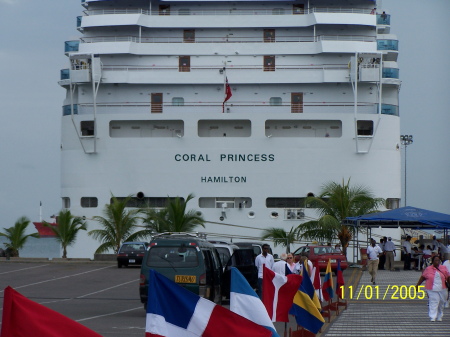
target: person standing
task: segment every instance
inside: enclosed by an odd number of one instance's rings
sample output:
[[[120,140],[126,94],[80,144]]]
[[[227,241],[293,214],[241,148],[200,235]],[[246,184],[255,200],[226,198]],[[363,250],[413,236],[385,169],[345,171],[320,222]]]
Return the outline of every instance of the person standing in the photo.
[[[287,266],[292,274],[300,274],[299,265],[295,263],[295,261],[294,257],[292,253],[288,253],[286,263],[287,261]]]
[[[411,237],[409,234],[406,239],[403,243],[402,246],[404,254],[404,270],[410,270],[411,268],[411,254],[412,246],[410,242],[411,238]]]
[[[384,270],[385,260],[386,262],[386,257],[384,254],[379,257],[379,261],[378,270]],[[384,253],[385,250],[385,244],[387,240],[387,238],[386,237],[382,237],[384,238],[380,239],[379,247],[381,248]]]
[[[274,260],[273,256],[270,253],[269,255],[270,247],[268,244],[263,244],[262,247],[262,253],[257,256],[255,262],[255,266],[257,267],[258,271],[258,276],[257,293],[260,298],[262,298],[262,287],[263,271],[263,267],[264,265],[271,270],[273,270]]]
[[[286,276],[286,268],[287,262],[286,264],[287,255],[286,253],[282,253],[280,256],[280,260],[274,263],[273,268],[272,270],[276,273]]]
[[[372,237],[371,242],[371,244],[369,245],[367,249],[368,261],[368,269],[369,273],[371,276],[371,282],[376,285],[376,275],[378,270],[379,256],[384,253],[383,252],[381,248],[377,245],[376,246],[376,242]]]
[[[385,268],[386,270],[395,271],[394,263],[395,249],[395,244],[391,241],[393,240],[390,236],[384,246],[385,260],[386,260],[385,264]]]
[[[417,289],[425,279],[426,281],[425,288],[429,298],[429,316],[432,322],[437,321],[442,321],[444,307],[447,300],[448,291],[446,285],[446,281],[450,283],[450,275],[447,269],[443,266],[441,266],[441,261],[439,256],[434,256],[432,259],[432,265],[428,266],[423,272],[416,285]]]

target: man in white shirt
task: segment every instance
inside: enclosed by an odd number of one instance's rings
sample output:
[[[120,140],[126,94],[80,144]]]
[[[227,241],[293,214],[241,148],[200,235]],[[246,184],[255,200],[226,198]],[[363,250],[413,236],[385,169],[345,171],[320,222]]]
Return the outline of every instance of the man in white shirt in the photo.
[[[404,270],[411,270],[411,254],[412,246],[410,242],[411,238],[411,237],[409,234],[404,242],[403,241],[402,247],[404,254]]]
[[[263,244],[262,249],[262,253],[257,256],[255,262],[255,266],[257,267],[258,271],[258,284],[257,293],[260,298],[262,298],[262,290],[263,268],[264,264],[267,268],[273,270],[274,261],[273,257],[270,253],[269,255],[270,246],[267,244]]]
[[[368,261],[368,271],[372,278],[371,277],[371,282],[376,285],[376,276],[378,269],[379,257],[383,252],[381,248],[377,245],[376,246],[376,241],[372,238],[371,240],[371,244],[369,245],[367,249]]]
[[[283,275],[286,275],[286,264],[287,255],[286,253],[282,253],[280,256],[280,261],[275,262],[272,270],[276,273]]]
[[[386,256],[385,269],[388,270],[395,271],[394,264],[395,248],[395,244],[391,241],[392,239],[393,238],[389,237],[384,246],[384,251]]]

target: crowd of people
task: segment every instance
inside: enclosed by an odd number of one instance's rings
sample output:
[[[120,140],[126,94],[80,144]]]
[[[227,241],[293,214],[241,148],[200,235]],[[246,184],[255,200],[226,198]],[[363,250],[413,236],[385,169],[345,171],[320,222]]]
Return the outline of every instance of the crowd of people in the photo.
[[[423,271],[416,285],[417,289],[425,280],[425,289],[428,296],[428,313],[432,322],[438,321],[442,321],[444,307],[449,307],[450,289],[450,256],[448,247],[434,236],[431,245],[420,244],[417,248],[411,242],[412,237],[408,235],[403,243],[401,247],[404,261],[403,270],[423,270]],[[390,238],[382,237],[379,244],[371,237],[370,244],[367,249],[368,269],[373,284],[376,284],[376,277],[378,269],[394,271],[395,245]]]

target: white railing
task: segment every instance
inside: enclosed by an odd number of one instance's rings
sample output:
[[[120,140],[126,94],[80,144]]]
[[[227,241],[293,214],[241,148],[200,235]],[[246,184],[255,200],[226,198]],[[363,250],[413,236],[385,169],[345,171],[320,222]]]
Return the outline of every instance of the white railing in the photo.
[[[229,36],[219,37],[197,37],[187,40],[182,37],[149,37],[127,36],[107,36],[85,37],[80,39],[82,43],[116,42],[152,43],[266,43],[307,42],[330,41],[346,41],[369,42],[376,42],[376,36],[352,35],[318,35],[316,36],[284,36],[276,37],[269,42],[262,37],[233,37]]]
[[[96,15],[134,14],[140,14],[158,16],[175,16],[198,15],[202,16],[229,15],[298,15],[316,13],[334,13],[357,14],[371,14],[371,9],[352,8],[330,7],[315,7],[308,9],[300,10],[300,12],[294,12],[292,8],[255,9],[232,9],[228,8],[224,9],[204,10],[185,8],[172,8],[163,13],[158,10],[154,10],[152,11],[140,8],[131,9],[127,8],[85,10],[84,12],[85,16]]]

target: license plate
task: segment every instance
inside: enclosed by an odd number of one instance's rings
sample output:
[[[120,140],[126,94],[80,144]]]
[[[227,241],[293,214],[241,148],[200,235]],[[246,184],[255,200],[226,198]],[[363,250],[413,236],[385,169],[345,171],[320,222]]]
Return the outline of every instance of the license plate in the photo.
[[[135,259],[129,259],[129,263],[135,263]]]
[[[175,282],[178,283],[196,283],[196,276],[182,275],[175,275]]]
[[[331,259],[331,263],[336,263],[336,259]]]

